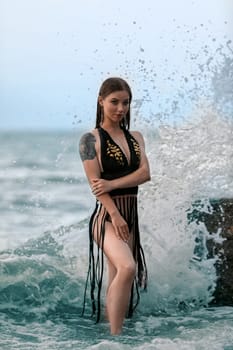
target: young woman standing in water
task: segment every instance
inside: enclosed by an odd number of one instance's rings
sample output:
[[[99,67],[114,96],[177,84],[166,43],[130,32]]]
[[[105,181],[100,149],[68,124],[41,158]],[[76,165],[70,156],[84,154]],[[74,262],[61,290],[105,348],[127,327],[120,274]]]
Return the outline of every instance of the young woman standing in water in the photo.
[[[97,104],[97,116],[95,129],[83,135],[80,141],[79,149],[85,172],[93,193],[96,198],[96,207],[90,219],[89,230],[90,245],[89,266],[87,281],[90,280],[90,289],[93,314],[97,314],[96,322],[100,320],[100,304],[104,262],[104,254],[107,260],[108,270],[108,285],[106,295],[106,314],[110,324],[111,334],[121,334],[125,315],[131,316],[139,301],[139,287],[147,288],[147,270],[143,250],[141,246],[138,222],[137,199],[138,185],[150,180],[150,173],[148,161],[145,152],[144,141],[140,132],[129,132],[130,120],[130,106],[132,98],[131,90],[126,81],[120,78],[109,78],[103,82],[100,89]],[[93,251],[95,245],[97,252]],[[92,244],[94,239],[96,245]]]

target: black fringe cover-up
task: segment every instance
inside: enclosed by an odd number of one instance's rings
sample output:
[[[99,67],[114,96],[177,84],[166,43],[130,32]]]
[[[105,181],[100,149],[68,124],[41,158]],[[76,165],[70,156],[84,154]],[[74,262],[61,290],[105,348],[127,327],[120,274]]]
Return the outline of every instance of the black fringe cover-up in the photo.
[[[101,294],[104,266],[104,256],[103,249],[105,230],[105,221],[111,221],[109,214],[100,201],[96,201],[96,206],[89,223],[89,263],[84,295],[83,315],[85,310],[86,294],[89,283],[90,285],[90,295],[92,307],[92,315],[96,315],[96,322],[99,322],[101,313]],[[139,288],[147,289],[147,270],[144,253],[140,241],[138,218],[137,197],[138,187],[130,187],[132,188],[117,189],[109,192],[119,211],[127,223],[129,228],[129,232],[133,235],[133,255],[137,265],[137,272],[132,286],[128,312],[128,317],[132,316],[134,310],[138,304],[140,299]],[[138,143],[128,130],[123,129],[130,151],[130,160],[129,163],[124,153],[118,145],[113,140],[109,134],[102,128],[98,128],[100,137],[101,153],[101,160],[103,171],[100,176],[106,180],[110,180],[127,175],[139,168],[140,160],[140,148]],[[93,237],[94,229],[96,233],[98,244],[95,244]]]

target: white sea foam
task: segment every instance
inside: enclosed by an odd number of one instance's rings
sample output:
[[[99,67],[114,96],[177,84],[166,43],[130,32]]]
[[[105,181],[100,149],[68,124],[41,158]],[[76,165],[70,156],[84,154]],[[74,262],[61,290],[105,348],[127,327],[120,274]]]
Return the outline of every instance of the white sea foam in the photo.
[[[149,300],[148,309],[151,308],[152,300],[155,307],[169,308],[170,304],[174,306],[183,300],[192,305],[192,301],[198,301],[205,304],[210,300],[215,284],[215,270],[213,265],[215,260],[194,261],[195,240],[200,230],[207,236],[206,226],[188,222],[187,213],[195,201],[199,200],[206,206],[210,199],[232,198],[233,192],[232,152],[233,148],[233,124],[230,120],[219,116],[214,112],[207,109],[195,118],[190,118],[190,122],[178,128],[164,125],[158,129],[158,135],[154,140],[147,139],[152,177],[152,181],[141,188],[140,195],[140,209],[142,240],[146,248],[148,264],[150,273],[149,296],[145,298],[145,302]]]

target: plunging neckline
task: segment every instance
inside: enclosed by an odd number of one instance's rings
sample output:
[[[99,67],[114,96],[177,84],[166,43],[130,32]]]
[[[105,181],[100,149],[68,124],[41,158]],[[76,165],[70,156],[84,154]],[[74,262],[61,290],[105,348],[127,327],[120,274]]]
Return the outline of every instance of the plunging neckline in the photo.
[[[100,127],[108,136],[111,140],[120,150],[125,159],[128,166],[130,166],[131,162],[131,148],[130,144],[128,140],[128,138],[125,131],[124,130],[123,128],[122,130],[123,132],[126,140],[127,146],[128,144],[129,154],[129,159],[127,156],[125,152],[121,146],[115,141],[114,140],[108,132],[104,128]]]

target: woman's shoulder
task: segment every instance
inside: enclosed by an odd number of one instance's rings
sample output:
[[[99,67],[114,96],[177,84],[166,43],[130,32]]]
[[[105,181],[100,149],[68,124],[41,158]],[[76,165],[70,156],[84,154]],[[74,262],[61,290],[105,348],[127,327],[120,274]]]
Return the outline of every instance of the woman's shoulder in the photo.
[[[92,157],[95,155],[99,148],[99,139],[97,129],[93,129],[93,130],[85,132],[81,135],[79,142],[79,152],[82,160],[90,159],[94,159],[92,158],[88,158],[89,156]]]
[[[130,131],[131,134],[138,143],[140,145],[141,149],[144,149],[145,148],[145,144],[143,136],[141,132],[137,131]]]
[[[96,133],[95,128],[94,130],[88,131],[87,131],[82,134],[81,135],[78,141],[79,147],[79,148],[83,148],[86,147],[91,144],[95,144],[96,142]]]
[[[141,132],[134,130],[135,131],[130,131],[131,134],[137,141],[142,140],[143,140],[143,137]]]
[[[79,144],[87,145],[90,144],[94,144],[97,149],[99,146],[100,140],[98,130],[96,127],[95,129],[88,131],[84,132],[81,136],[79,142]]]
[[[83,141],[91,139],[97,135],[97,129],[92,129],[94,130],[87,131],[82,134],[81,133],[80,140],[82,140]]]

